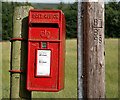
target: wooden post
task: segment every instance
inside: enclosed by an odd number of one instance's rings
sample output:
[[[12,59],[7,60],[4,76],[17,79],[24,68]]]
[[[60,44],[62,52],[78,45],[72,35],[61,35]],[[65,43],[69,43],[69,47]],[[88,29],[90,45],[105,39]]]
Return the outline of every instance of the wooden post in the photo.
[[[21,41],[15,40],[17,41],[12,41],[11,50],[11,70],[20,71],[24,72],[22,73],[11,73],[11,77],[10,92],[10,98],[13,99],[11,98],[26,99],[30,99],[31,97],[31,92],[27,91],[26,87],[27,65],[27,42],[25,41]],[[27,6],[22,6],[20,7],[16,7],[14,11],[13,24],[13,38],[23,38],[27,40],[28,28],[28,14],[30,9],[33,9],[33,7]]]
[[[96,2],[84,2],[83,5],[83,38],[84,36],[83,41],[84,39],[83,44],[84,48],[83,49],[83,77],[84,75],[83,84],[83,92],[84,98],[105,98],[105,66],[104,49],[104,1]]]
[[[0,72],[0,100],[2,100],[2,42],[0,42],[0,67],[1,65]],[[0,33],[1,35],[1,31]],[[1,20],[1,19],[0,18],[0,20]],[[1,23],[0,22],[0,24],[1,24]]]
[[[120,56],[120,39],[118,39],[118,98],[120,98],[120,60],[119,62]]]
[[[82,50],[83,46],[83,39],[82,24],[82,2],[79,0],[78,0],[77,11],[77,17],[78,15],[77,20],[77,94],[78,100],[81,100],[79,99],[83,98],[83,77],[82,79],[83,71],[82,73],[83,69],[83,48]]]

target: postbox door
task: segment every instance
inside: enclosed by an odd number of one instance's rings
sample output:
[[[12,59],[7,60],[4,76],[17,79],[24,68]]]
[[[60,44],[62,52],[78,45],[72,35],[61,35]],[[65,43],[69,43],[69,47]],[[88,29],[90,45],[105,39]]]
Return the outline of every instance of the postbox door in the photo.
[[[57,90],[58,88],[58,73],[59,57],[59,43],[53,42],[44,42],[46,41],[42,42],[42,41],[40,42],[29,42],[29,52],[30,50],[29,54],[30,62],[28,63],[30,67],[29,66],[28,73],[28,82],[30,83],[26,84],[29,86],[27,86],[28,90],[44,90],[42,91]]]
[[[64,61],[65,55],[64,57],[65,43],[65,26],[64,17],[61,10],[38,10],[32,9],[34,10],[30,10],[29,17],[29,24],[28,43],[28,59],[27,83],[27,89],[31,91],[59,91],[59,90],[64,88]]]

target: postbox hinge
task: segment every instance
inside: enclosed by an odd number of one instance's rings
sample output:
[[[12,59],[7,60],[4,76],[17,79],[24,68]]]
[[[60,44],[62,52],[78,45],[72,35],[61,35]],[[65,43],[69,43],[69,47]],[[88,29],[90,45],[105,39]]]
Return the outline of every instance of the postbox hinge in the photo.
[[[19,41],[28,41],[26,39],[22,38],[12,38],[10,41],[10,42],[18,40]]]
[[[24,73],[22,71],[10,70],[9,71],[9,72],[14,73]]]

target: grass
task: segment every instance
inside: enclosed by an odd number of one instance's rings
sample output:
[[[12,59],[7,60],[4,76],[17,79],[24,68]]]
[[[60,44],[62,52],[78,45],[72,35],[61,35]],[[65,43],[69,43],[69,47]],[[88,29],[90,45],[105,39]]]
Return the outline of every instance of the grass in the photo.
[[[77,47],[77,42],[76,40],[72,40],[72,42],[71,44],[71,40],[67,40],[66,43],[66,62],[65,67],[66,65],[65,70],[65,89],[60,91],[61,92],[33,92],[32,95],[33,93],[33,98],[40,98],[38,97],[43,98],[77,98],[77,52],[76,52],[77,50],[76,45]]]
[[[10,46],[10,42],[2,42],[2,97],[5,98],[9,98],[10,90],[10,75],[9,71],[10,67],[10,53],[11,47]]]
[[[106,97],[111,98],[117,98],[118,96],[118,39],[106,39],[105,44],[105,72],[106,78],[105,76],[106,80]]]
[[[77,96],[77,41],[76,39],[72,39],[70,40],[66,40],[66,55],[65,72],[65,89],[60,91],[61,92],[32,92],[32,97],[35,98],[76,98]],[[109,98],[117,98],[118,96],[118,39],[106,39],[105,42],[105,50],[106,54],[105,58],[106,66],[106,97]],[[2,42],[2,97],[5,98],[9,98],[10,90],[9,81],[10,83],[10,73],[8,72],[10,64],[10,52],[11,48],[10,46],[10,42]]]

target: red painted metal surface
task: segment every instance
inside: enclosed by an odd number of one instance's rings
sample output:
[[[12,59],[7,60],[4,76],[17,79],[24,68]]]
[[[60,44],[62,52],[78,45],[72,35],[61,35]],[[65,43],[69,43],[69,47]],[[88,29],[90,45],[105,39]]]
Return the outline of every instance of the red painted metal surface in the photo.
[[[24,73],[22,71],[10,70],[9,71],[9,72],[16,73]]]
[[[59,10],[60,11],[56,10],[45,10],[47,11],[43,10],[45,11],[41,10],[31,10],[30,16],[29,19],[30,17],[30,22],[33,23],[59,23],[60,19],[60,16],[59,18],[61,11]]]
[[[12,38],[10,41],[10,42],[18,40],[21,41],[28,41],[23,38]]]
[[[64,89],[64,85],[65,63],[65,18],[61,10],[39,10],[31,9],[29,13],[29,24],[28,43],[28,56],[27,75],[27,89],[30,91],[58,91],[62,89]],[[37,75],[37,68],[42,66],[38,66],[37,64],[38,50],[46,50],[51,52],[50,55],[50,75]],[[47,47],[44,48],[42,45],[43,41],[47,43]]]

